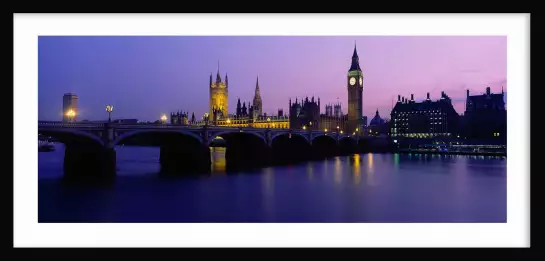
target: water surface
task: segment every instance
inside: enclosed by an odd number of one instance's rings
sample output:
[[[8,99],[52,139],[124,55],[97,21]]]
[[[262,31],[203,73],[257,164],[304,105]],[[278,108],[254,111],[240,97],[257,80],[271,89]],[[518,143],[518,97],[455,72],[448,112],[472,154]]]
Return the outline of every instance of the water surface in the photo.
[[[39,152],[39,222],[372,222],[376,223],[391,222],[506,222],[506,157],[430,155],[365,154],[331,158],[327,160],[303,163],[297,165],[265,168],[257,171],[225,174],[224,148],[212,152],[214,174],[197,177],[174,179],[159,178],[156,174],[159,170],[159,150],[155,148],[123,147],[117,148],[118,179],[112,188],[89,188],[61,185],[59,179],[62,175],[63,148],[59,145],[56,152]]]

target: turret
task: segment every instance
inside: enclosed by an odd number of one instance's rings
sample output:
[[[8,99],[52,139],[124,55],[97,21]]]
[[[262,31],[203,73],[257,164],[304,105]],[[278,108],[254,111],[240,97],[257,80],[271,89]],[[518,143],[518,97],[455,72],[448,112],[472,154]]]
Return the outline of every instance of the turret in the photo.
[[[399,94],[398,97],[397,102],[400,103],[401,101],[401,97]]]
[[[427,92],[427,100],[430,100],[430,94],[431,93]]]
[[[490,91],[491,93],[490,88],[491,87],[487,87],[486,90],[486,94],[489,95],[490,95]]]
[[[225,83],[227,89],[228,87],[228,77],[226,72],[225,79]]]
[[[237,116],[241,114],[241,108],[242,110],[241,105],[240,98],[238,98],[236,110],[236,114]]]
[[[218,66],[216,79],[216,83],[220,83],[221,82],[221,78],[219,68],[219,60],[218,62]]]

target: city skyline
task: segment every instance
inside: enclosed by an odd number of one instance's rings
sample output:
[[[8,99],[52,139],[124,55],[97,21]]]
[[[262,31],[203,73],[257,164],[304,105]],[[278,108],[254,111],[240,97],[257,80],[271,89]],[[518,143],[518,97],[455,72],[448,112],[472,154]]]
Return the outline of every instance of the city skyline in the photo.
[[[341,102],[343,113],[347,112],[346,74],[350,66],[353,49],[356,43],[365,80],[363,94],[363,115],[371,119],[378,108],[382,118],[387,117],[399,94],[407,98],[413,93],[416,100],[424,100],[429,91],[432,100],[439,99],[442,90],[452,98],[455,109],[459,114],[463,113],[467,88],[472,95],[483,93],[488,85],[494,93],[507,92],[506,73],[506,37],[484,36],[450,36],[446,37],[426,36],[344,36],[310,37],[276,36],[272,37],[252,36],[237,37],[187,36],[172,37],[156,36],[143,37],[81,36],[39,36],[39,88],[38,92],[39,120],[60,120],[62,116],[61,96],[69,91],[79,96],[79,119],[102,120],[108,117],[104,109],[107,104],[114,104],[113,118],[136,118],[140,120],[158,120],[161,115],[180,110],[193,112],[199,117],[208,111],[208,82],[210,73],[215,74],[218,68],[222,76],[229,75],[229,113],[234,113],[233,109],[239,97],[242,102],[252,101],[256,79],[258,75],[263,103],[263,112],[269,114],[274,113],[280,108],[287,112],[289,98],[318,97],[322,100],[321,113],[325,112],[325,104]]]

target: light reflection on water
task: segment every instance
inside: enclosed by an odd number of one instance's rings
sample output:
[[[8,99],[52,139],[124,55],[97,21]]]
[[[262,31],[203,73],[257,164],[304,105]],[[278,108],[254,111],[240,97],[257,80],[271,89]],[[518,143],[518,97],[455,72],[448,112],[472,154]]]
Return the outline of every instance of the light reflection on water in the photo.
[[[226,161],[225,157],[226,149],[225,147],[212,147],[211,149],[210,147],[211,155],[211,159],[212,163],[211,166],[211,171],[218,174],[225,174],[226,170]]]
[[[212,148],[212,167],[216,174],[206,178],[196,178],[173,180],[163,180],[153,175],[159,171],[159,149],[153,148],[117,147],[118,182],[109,190],[80,189],[66,190],[55,182],[62,174],[63,149],[60,145],[56,151],[39,153],[39,221],[129,222],[506,222],[506,161],[504,157],[488,157],[429,155],[365,154],[340,157],[288,166],[269,167],[253,173],[234,175],[225,175],[225,148]]]

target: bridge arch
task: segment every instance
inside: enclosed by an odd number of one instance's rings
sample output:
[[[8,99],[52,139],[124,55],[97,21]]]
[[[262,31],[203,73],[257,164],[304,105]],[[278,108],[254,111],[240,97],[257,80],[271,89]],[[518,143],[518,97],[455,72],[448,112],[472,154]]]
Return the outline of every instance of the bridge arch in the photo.
[[[146,129],[142,130],[138,130],[130,131],[126,132],[121,135],[120,135],[112,142],[113,146],[115,146],[124,139],[137,134],[146,133],[177,133],[189,136],[199,141],[199,143],[203,144],[203,138],[198,135],[189,131],[183,130],[158,129]]]
[[[324,137],[324,136],[334,140],[336,141],[336,134],[318,133],[320,134],[316,134],[312,136],[312,140],[313,142],[318,138]]]
[[[242,135],[249,134],[250,134],[261,139],[266,145],[267,143],[266,138],[258,133],[254,132],[245,132],[247,131],[240,132],[240,130],[226,130],[228,131],[223,131],[215,133],[213,133],[213,137],[207,142],[209,142],[208,146],[213,141],[216,136],[220,136],[228,134],[232,134],[245,133]]]
[[[344,136],[340,136],[339,139],[339,141],[345,139],[349,139],[355,142],[357,141],[356,138],[352,137],[354,136],[345,135]]]
[[[290,132],[288,131],[282,131],[280,132],[275,132],[275,134],[271,135],[271,139],[270,137],[271,143],[278,137],[285,135],[289,135]],[[307,135],[304,135],[300,133],[293,132],[290,134],[299,136],[303,138],[308,142],[310,142]]]
[[[93,134],[88,132],[75,129],[63,129],[58,128],[54,129],[39,129],[37,132],[46,136],[51,136],[57,138],[62,142],[65,142],[62,137],[58,137],[56,134],[62,135],[65,134],[71,134],[76,136],[83,137],[87,140],[89,140],[98,143],[98,145],[103,146],[104,146],[104,143],[102,139],[96,135]]]

